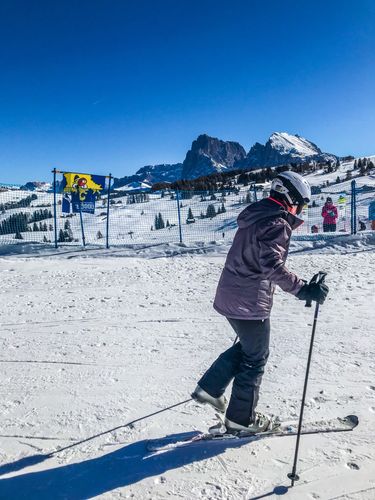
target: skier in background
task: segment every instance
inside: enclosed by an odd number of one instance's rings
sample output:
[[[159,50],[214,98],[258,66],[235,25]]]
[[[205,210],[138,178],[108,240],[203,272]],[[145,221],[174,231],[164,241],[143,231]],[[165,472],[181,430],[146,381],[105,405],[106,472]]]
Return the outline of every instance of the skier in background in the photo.
[[[322,209],[323,225],[323,232],[336,232],[336,225],[338,214],[337,207],[333,203],[331,197],[327,197],[326,202]]]
[[[253,433],[272,429],[273,422],[271,418],[256,411],[261,380],[269,354],[270,318],[275,285],[303,300],[309,299],[323,303],[329,290],[324,284],[308,284],[287,269],[285,265],[292,231],[304,222],[296,216],[301,213],[304,204],[310,201],[311,191],[308,183],[301,175],[288,171],[280,174],[273,180],[269,197],[248,206],[238,217],[238,229],[225,263],[217,289],[214,304],[216,311],[225,316],[240,340],[226,351],[221,354],[199,381],[192,395],[193,400],[203,404],[209,404],[222,413],[226,412],[225,424],[228,432],[247,431]],[[231,397],[228,407],[224,392],[233,379],[233,384]]]

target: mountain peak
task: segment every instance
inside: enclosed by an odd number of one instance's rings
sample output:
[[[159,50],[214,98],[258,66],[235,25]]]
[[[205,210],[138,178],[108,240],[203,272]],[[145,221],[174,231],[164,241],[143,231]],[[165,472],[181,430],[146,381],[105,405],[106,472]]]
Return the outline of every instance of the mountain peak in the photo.
[[[244,163],[247,167],[263,167],[274,166],[291,163],[301,163],[311,161],[336,161],[336,156],[332,154],[322,152],[320,148],[312,142],[297,134],[290,134],[286,132],[273,132],[265,145],[257,143],[251,148]]]
[[[187,153],[183,164],[182,175],[182,179],[192,179],[200,176],[231,169],[236,162],[241,161],[246,157],[246,153],[244,149],[238,142],[228,141],[224,141],[217,138],[211,137],[206,134],[202,134],[193,142],[191,148]]]

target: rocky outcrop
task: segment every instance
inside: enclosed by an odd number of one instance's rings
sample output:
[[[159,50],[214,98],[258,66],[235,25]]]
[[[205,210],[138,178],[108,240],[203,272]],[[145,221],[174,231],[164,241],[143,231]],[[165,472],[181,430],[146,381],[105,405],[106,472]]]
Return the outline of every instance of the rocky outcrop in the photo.
[[[182,172],[182,179],[193,179],[201,176],[232,169],[235,164],[246,158],[246,152],[242,146],[237,142],[223,141],[205,134],[199,136],[192,144],[191,149],[187,152],[186,157],[183,163]]]

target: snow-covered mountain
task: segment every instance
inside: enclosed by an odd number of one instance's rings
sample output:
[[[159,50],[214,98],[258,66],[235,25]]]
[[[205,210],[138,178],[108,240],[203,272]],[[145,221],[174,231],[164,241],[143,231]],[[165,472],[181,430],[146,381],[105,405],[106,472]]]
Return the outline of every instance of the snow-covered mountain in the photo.
[[[243,168],[268,167],[293,163],[301,163],[311,161],[332,161],[336,162],[337,158],[334,154],[322,152],[320,148],[312,142],[298,135],[293,135],[286,132],[275,132],[270,137],[266,144],[255,143],[250,150],[245,160],[239,165]]]
[[[336,161],[338,157],[333,154],[323,152],[316,144],[298,135],[294,135],[284,132],[274,132],[265,145],[256,142],[247,154],[242,145],[233,141],[226,141],[203,134],[193,141],[190,149],[187,153],[183,163],[148,165],[141,168],[133,175],[114,179],[113,188],[134,189],[134,183],[145,183],[150,185],[161,182],[167,182],[171,183],[181,179],[189,180],[219,172],[237,169],[248,169],[269,167],[294,163],[303,163],[313,161]],[[43,189],[47,190],[51,189],[51,184],[40,182],[28,182],[23,188],[28,190]]]
[[[135,175],[122,177],[123,178],[115,178],[113,187],[116,189],[121,188],[125,191],[129,185],[130,190],[135,188],[131,186],[135,183],[145,183],[151,185],[160,182],[173,182],[181,178],[182,167],[182,163],[175,164],[164,164],[144,166],[137,171]]]
[[[52,183],[48,182],[40,181],[30,181],[32,182],[27,182],[25,185],[20,187],[21,190],[28,190],[32,191],[36,190],[41,191],[48,191],[52,190]]]
[[[238,142],[225,141],[202,134],[192,144],[191,149],[187,152],[186,157],[183,163],[182,174],[182,179],[192,179],[218,172],[231,169],[238,162],[245,159],[246,155],[245,149]]]

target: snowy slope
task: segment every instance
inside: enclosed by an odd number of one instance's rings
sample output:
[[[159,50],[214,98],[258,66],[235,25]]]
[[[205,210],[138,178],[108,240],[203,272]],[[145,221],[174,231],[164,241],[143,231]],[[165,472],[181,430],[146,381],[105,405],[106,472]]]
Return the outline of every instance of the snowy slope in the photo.
[[[200,444],[159,455],[148,454],[145,447],[147,439],[205,429],[214,422],[214,411],[191,403],[73,447],[47,458],[49,452],[141,417],[188,398],[198,378],[220,352],[231,345],[234,335],[226,321],[212,309],[212,300],[226,255],[193,256],[153,259],[119,258],[124,250],[96,251],[95,257],[73,253],[47,258],[13,257],[0,258],[2,289],[0,294],[1,342],[0,370],[3,389],[0,417],[0,449],[1,465],[0,498],[33,500],[103,498],[165,499],[169,498],[242,500],[270,494],[275,486],[289,484],[286,475],[291,469],[295,438],[276,438],[245,444],[241,442]],[[372,434],[375,415],[374,286],[375,244],[360,238],[337,250],[332,245],[317,251],[302,241],[288,260],[289,268],[307,279],[320,269],[328,272],[329,298],[322,307],[318,325],[305,412],[306,421],[356,413],[361,424],[353,433],[302,437],[298,470],[302,480],[286,495],[291,499],[339,499],[373,500],[375,491],[374,471],[375,457]],[[259,408],[289,419],[297,418],[312,322],[312,310],[279,289],[275,297],[270,357],[263,380]]]

